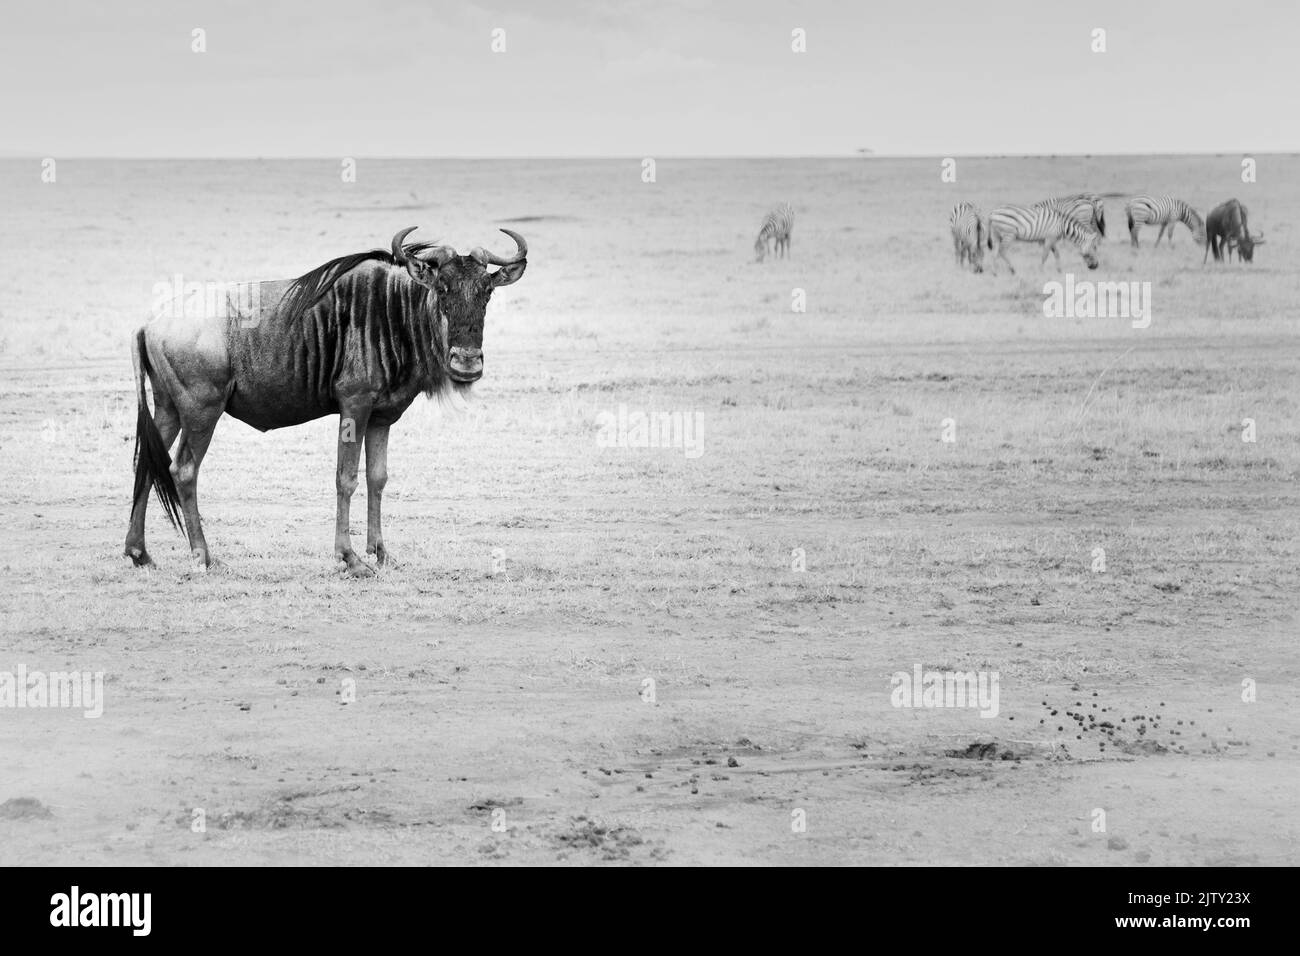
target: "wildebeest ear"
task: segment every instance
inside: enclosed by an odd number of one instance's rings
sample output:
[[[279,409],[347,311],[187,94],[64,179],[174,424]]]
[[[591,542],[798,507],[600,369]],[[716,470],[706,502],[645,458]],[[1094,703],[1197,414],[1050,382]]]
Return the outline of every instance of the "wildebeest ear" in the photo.
[[[502,266],[491,276],[493,287],[497,287],[512,284],[522,277],[527,265],[527,261],[523,260],[513,264]]]

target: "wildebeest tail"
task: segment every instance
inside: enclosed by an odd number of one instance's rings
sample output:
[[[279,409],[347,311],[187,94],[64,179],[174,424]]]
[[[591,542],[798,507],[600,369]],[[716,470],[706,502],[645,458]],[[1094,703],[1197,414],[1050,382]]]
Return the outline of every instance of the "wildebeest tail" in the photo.
[[[137,333],[133,362],[137,389],[138,411],[134,457],[135,477],[133,501],[137,503],[151,478],[160,504],[174,528],[181,531],[180,516],[180,499],[170,470],[171,462],[169,452],[149,410],[145,390],[145,378],[150,370],[145,342],[145,331],[142,327]]]

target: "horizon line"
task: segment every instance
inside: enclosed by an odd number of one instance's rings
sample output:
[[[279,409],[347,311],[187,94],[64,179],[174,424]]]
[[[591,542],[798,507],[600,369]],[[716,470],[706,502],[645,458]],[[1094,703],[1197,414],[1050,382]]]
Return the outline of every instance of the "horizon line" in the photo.
[[[1043,152],[970,153],[957,151],[944,153],[865,152],[812,154],[642,154],[462,155],[388,154],[384,155],[344,154],[318,155],[181,155],[163,156],[102,154],[98,155],[13,152],[0,152],[0,160],[34,160],[55,159],[86,161],[116,160],[169,162],[192,161],[338,161],[345,159],[376,161],[477,161],[492,160],[515,161],[525,160],[570,161],[606,160],[610,161],[677,160],[803,160],[942,159],[953,158],[976,159],[1092,158],[1158,156],[1298,156],[1298,150],[1225,150],[1090,152]]]

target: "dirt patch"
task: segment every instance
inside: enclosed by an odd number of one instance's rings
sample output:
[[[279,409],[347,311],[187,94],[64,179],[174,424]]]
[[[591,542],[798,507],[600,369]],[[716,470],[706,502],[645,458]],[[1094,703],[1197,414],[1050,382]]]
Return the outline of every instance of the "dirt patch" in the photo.
[[[603,861],[629,861],[634,853],[660,860],[665,854],[661,847],[648,846],[646,840],[637,832],[621,826],[610,826],[580,814],[572,818],[567,829],[552,835],[551,842],[563,858],[573,854],[593,854]]]
[[[31,798],[22,797],[9,799],[0,805],[0,819],[15,820],[26,820],[51,818],[55,815],[50,809],[38,800]]]
[[[956,750],[949,750],[945,752],[945,756],[958,759],[989,761],[997,760],[1004,761],[1019,761],[1034,756],[1032,749],[1026,746],[1017,746],[1000,744],[996,742],[973,742],[964,748]]]

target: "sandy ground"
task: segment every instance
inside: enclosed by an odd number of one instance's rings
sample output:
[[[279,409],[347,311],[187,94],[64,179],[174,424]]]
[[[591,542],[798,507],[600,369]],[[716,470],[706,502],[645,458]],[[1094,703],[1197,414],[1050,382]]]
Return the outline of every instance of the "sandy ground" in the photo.
[[[1300,726],[1296,711],[1298,376],[1297,159],[1262,161],[1259,184],[1241,185],[1237,157],[961,161],[958,184],[940,184],[938,162],[669,163],[642,184],[639,163],[361,164],[358,184],[341,185],[329,164],[63,164],[52,186],[18,163],[3,162],[5,288],[0,293],[0,518],[10,544],[0,562],[0,669],[103,671],[105,713],[0,707],[0,863],[646,863],[1295,864]],[[488,317],[487,374],[468,409],[420,402],[393,431],[384,533],[398,563],[368,582],[344,578],[332,562],[333,421],[263,435],[227,418],[205,463],[199,494],[216,566],[193,574],[181,539],[150,511],[151,572],[120,557],[128,517],[134,402],[124,337],[146,313],[155,281],[289,276],[415,223],[467,247],[512,221],[533,246],[526,278],[496,296]],[[1139,331],[1124,319],[1045,319],[1035,253],[1014,250],[1020,276],[971,276],[953,268],[945,213],[961,197],[990,205],[1079,188],[1125,191],[1167,187],[1204,207],[1237,194],[1269,237],[1255,267],[1206,267],[1185,230],[1172,248],[1129,250],[1116,200],[1098,279],[1152,282],[1153,324]],[[999,673],[999,713],[891,705],[891,675],[917,667]],[[701,451],[600,447],[600,421],[620,407],[691,416]],[[781,197],[799,210],[792,261],[758,266],[747,261],[758,216]],[[792,290],[806,291],[807,312],[791,312]],[[365,533],[359,490],[353,531]]]

